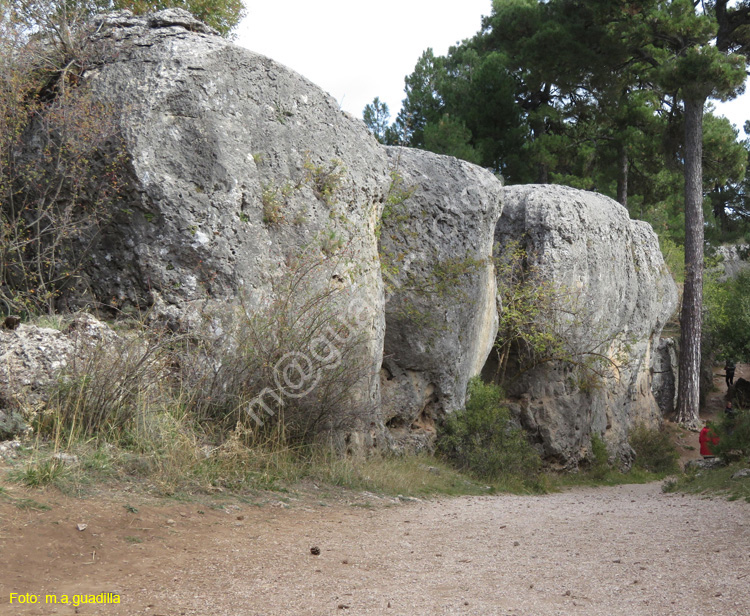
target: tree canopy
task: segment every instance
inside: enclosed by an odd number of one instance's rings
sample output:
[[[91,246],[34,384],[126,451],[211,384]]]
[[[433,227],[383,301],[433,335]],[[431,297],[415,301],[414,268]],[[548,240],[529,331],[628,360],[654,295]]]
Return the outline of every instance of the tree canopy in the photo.
[[[63,35],[65,29],[84,21],[96,13],[110,10],[129,9],[136,15],[168,8],[183,8],[224,36],[230,36],[246,13],[243,0],[0,0],[0,13],[4,19],[23,25],[31,32],[44,32],[58,36]]]
[[[560,183],[607,194],[629,208],[632,216],[650,221],[660,235],[684,243],[685,92],[692,91],[691,76],[707,86],[710,96],[732,95],[731,85],[744,80],[744,61],[738,54],[715,51],[718,28],[715,15],[723,10],[735,28],[733,40],[747,36],[746,11],[713,3],[703,13],[685,1],[667,3],[564,0],[496,0],[480,31],[439,57],[428,48],[406,79],[403,106],[390,128],[391,141],[461,157],[497,171],[510,183],[546,182]],[[746,149],[728,122],[709,111],[703,131],[703,190],[709,227],[737,234],[745,219],[734,214],[741,209],[740,192],[723,188],[743,184],[746,164]],[[710,48],[699,58],[694,51],[697,44]],[[727,48],[730,52],[746,49],[733,43]]]

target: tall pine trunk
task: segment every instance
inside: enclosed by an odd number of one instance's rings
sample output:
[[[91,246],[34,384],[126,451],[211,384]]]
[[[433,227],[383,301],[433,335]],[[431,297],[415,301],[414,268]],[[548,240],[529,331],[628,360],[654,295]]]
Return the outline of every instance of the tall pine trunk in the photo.
[[[682,305],[677,421],[684,426],[697,427],[699,423],[700,377],[702,316],[703,252],[704,233],[702,203],[702,130],[704,98],[696,97],[685,100],[685,276]]]
[[[617,201],[627,208],[629,159],[626,145],[624,142],[619,144],[618,149],[618,168],[617,191]]]

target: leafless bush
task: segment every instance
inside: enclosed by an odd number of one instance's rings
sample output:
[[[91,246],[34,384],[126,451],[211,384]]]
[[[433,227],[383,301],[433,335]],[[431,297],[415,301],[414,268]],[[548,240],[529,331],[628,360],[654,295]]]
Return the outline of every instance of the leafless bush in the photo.
[[[94,62],[93,51],[84,44],[85,36],[69,24],[54,26],[53,14],[43,20],[45,36],[38,35],[37,26],[13,15],[11,10],[0,17],[1,40],[0,45],[0,302],[6,312],[52,312],[56,297],[73,282],[99,230],[111,213],[118,196],[124,159],[114,110],[95,99],[81,81],[82,73]]]
[[[202,345],[194,363],[186,368],[193,374],[185,379],[195,393],[190,406],[197,417],[224,425],[242,424],[253,428],[255,435],[283,427],[284,437],[291,442],[307,442],[320,433],[342,429],[355,422],[368,412],[368,389],[375,370],[368,352],[368,341],[360,324],[363,309],[337,275],[345,259],[344,251],[337,259],[319,258],[307,252],[290,262],[288,272],[274,282],[271,303],[252,311],[247,305],[230,315],[231,329],[221,339]]]
[[[111,335],[95,343],[84,335],[78,338],[76,346],[52,391],[47,410],[36,421],[43,433],[62,430],[68,434],[108,438],[114,434],[120,436],[126,432],[137,432],[147,425],[149,416],[179,407],[180,383],[174,377],[175,350],[179,345],[179,338],[169,333],[159,334],[139,326],[134,331],[122,336]]]

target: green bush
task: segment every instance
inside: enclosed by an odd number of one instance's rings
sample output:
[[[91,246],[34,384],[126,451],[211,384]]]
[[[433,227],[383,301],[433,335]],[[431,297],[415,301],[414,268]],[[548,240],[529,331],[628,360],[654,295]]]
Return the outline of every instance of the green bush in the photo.
[[[528,441],[522,429],[515,426],[508,409],[502,406],[502,390],[495,385],[487,384],[476,378],[469,383],[466,408],[447,417],[443,424],[437,440],[437,452],[458,468],[486,480],[497,480],[511,475],[525,478],[536,477],[541,467],[540,457]]]
[[[654,473],[667,473],[676,472],[679,468],[678,463],[679,455],[665,430],[651,429],[640,423],[631,432],[629,436],[629,443],[636,455],[635,462],[635,467]]]
[[[704,285],[704,304],[706,308],[706,315],[704,329],[715,349],[721,349],[723,356],[730,357],[737,361],[750,361],[750,305],[747,300],[750,295],[750,272],[744,271],[734,278],[720,282],[712,276],[707,276]]]
[[[609,460],[609,453],[607,449],[606,444],[602,438],[596,434],[592,434],[591,439],[591,451],[589,473],[594,479],[604,479],[612,469]]]
[[[725,416],[721,421],[715,424],[714,428],[719,436],[719,444],[714,447],[714,453],[723,459],[728,460],[734,457],[739,456],[745,457],[750,455],[750,410],[738,410],[735,417],[730,419]]]
[[[676,282],[680,283],[684,282],[685,271],[684,262],[684,247],[665,235],[659,235],[659,242],[664,261],[669,271],[672,275]]]

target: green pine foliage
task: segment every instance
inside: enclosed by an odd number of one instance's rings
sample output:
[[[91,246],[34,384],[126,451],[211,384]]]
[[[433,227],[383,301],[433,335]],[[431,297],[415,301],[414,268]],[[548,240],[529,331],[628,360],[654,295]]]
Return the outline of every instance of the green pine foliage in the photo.
[[[130,10],[137,15],[170,8],[180,8],[186,10],[198,19],[215,29],[224,36],[230,36],[246,13],[243,0],[68,0],[64,3],[53,0],[26,0],[11,3],[4,15],[4,19],[9,19],[22,24],[31,31],[50,34],[55,38],[65,38],[76,27],[96,13],[124,9]]]
[[[136,15],[168,8],[181,8],[186,10],[198,19],[215,29],[224,36],[230,36],[246,13],[246,9],[242,0],[99,0],[100,4],[106,4],[118,9],[131,9]]]
[[[685,133],[684,101],[699,96],[732,97],[743,80],[747,46],[742,34],[750,24],[750,15],[741,3],[730,6],[721,0],[709,9],[679,0],[633,4],[583,3],[566,0],[497,0],[476,35],[451,48],[443,57],[427,48],[405,80],[405,100],[393,125],[380,125],[378,133],[394,135],[399,143],[459,157],[496,171],[510,184],[535,182],[563,184],[612,196],[629,209],[631,216],[651,223],[660,235],[682,245],[685,237],[684,199]],[[744,233],[747,192],[745,177],[748,152],[727,120],[714,116],[708,106],[703,125],[703,182],[709,239]],[[732,24],[732,28],[717,28],[720,19]]]
[[[744,271],[735,278],[720,282],[710,278],[706,280],[704,291],[706,307],[706,322],[705,326],[713,349],[720,349],[723,354],[737,361],[750,361],[750,272]]]
[[[601,481],[605,480],[612,470],[612,467],[609,460],[609,453],[607,449],[606,444],[602,438],[598,435],[592,433],[591,438],[591,454],[588,461],[589,463],[588,472],[589,476],[595,480]]]

